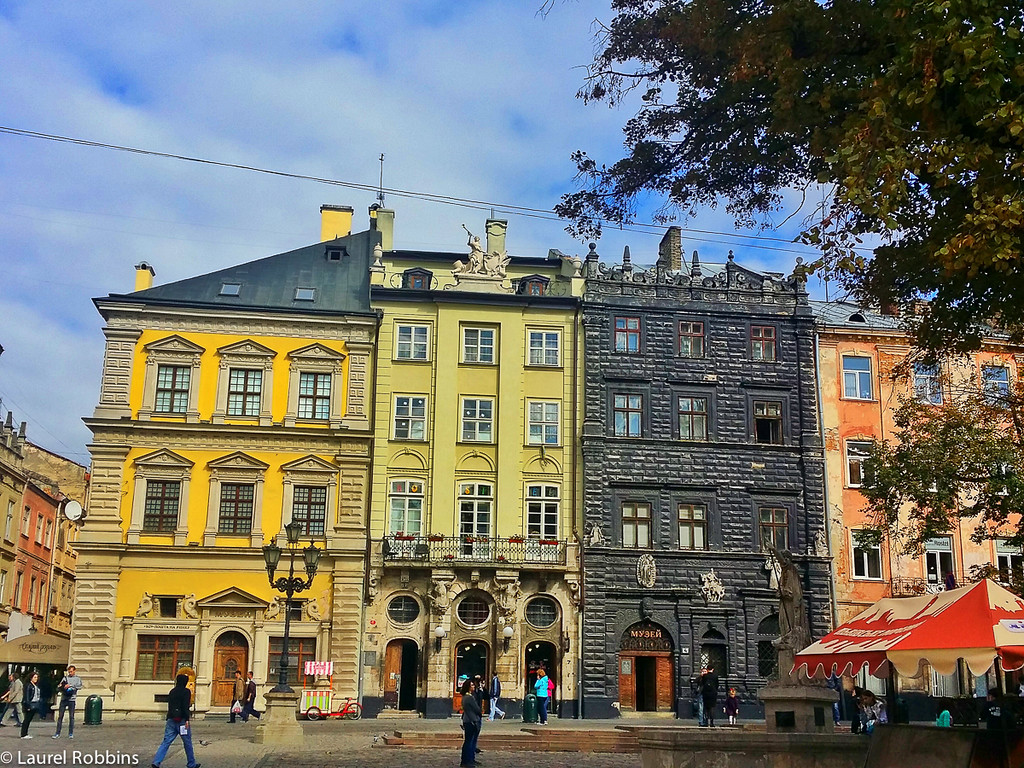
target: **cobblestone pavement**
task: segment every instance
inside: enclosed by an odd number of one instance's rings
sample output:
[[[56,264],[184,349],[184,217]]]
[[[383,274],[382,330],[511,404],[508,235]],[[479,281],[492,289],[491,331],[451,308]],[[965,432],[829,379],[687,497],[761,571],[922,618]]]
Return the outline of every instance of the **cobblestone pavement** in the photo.
[[[432,750],[373,746],[374,737],[397,730],[459,733],[458,720],[378,720],[352,722],[332,721],[303,724],[305,743],[300,747],[271,747],[253,743],[254,725],[214,720],[193,722],[193,741],[197,760],[206,768],[308,768],[333,765],[342,768],[448,768],[459,765],[458,749]],[[163,735],[164,721],[115,721],[96,726],[77,725],[74,740],[68,740],[66,730],[59,741],[51,738],[55,729],[53,721],[31,723],[32,740],[21,740],[14,724],[0,729],[0,767],[33,765],[91,766],[149,766]],[[480,755],[480,768],[640,768],[640,756],[631,754],[552,753],[488,751]],[[161,768],[184,768],[186,761],[180,740],[176,740]],[[611,728],[624,722],[618,721],[566,721],[556,725],[561,728]],[[521,722],[504,721],[485,725],[485,733],[517,732],[524,726]]]

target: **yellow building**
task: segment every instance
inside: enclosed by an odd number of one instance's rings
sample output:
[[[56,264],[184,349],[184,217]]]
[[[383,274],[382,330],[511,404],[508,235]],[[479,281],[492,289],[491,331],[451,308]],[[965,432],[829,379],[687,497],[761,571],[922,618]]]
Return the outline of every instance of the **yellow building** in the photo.
[[[508,257],[505,246],[506,221],[487,220],[485,241],[471,234],[462,252],[424,252],[393,249],[394,212],[373,207],[370,220],[383,239],[372,268],[372,305],[383,312],[377,349],[377,389],[370,531],[371,542],[363,659],[363,704],[366,715],[407,711],[443,718],[459,707],[458,685],[467,676],[498,674],[503,687],[502,708],[513,714],[540,665],[556,684],[555,699],[563,716],[575,712],[580,584],[578,516],[581,487],[578,444],[581,350],[578,299],[583,287],[579,260],[553,251],[544,257]]]
[[[0,539],[0,637],[13,639],[28,633],[32,622],[12,608],[16,589],[19,534],[22,525],[23,501],[26,479],[24,468],[24,454],[26,442],[24,422],[19,430],[14,424],[12,412],[8,411],[4,420],[0,425],[0,514],[4,515],[4,534]]]
[[[273,538],[284,545],[283,524],[301,522],[303,541],[326,549],[311,589],[301,594],[292,613],[290,678],[294,687],[306,660],[334,660],[334,688],[343,695],[357,695],[366,543],[366,491],[369,478],[374,340],[379,319],[369,306],[369,263],[379,233],[351,234],[351,208],[322,208],[327,241],[198,277],[152,288],[153,268],[139,264],[135,292],[96,299],[106,339],[99,404],[87,423],[93,433],[89,514],[81,533],[71,655],[88,690],[103,694],[105,711],[115,716],[156,714],[178,668],[195,669],[198,712],[229,711],[234,669],[252,670],[262,692],[277,682],[284,623],[283,597],[269,586],[261,546]]]

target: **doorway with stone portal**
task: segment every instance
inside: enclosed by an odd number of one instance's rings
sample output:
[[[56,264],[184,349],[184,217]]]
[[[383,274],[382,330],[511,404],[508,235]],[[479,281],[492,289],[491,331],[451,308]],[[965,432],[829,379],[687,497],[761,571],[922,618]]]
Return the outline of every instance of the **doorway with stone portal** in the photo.
[[[213,690],[210,704],[215,707],[231,707],[234,698],[233,693],[236,670],[241,672],[244,680],[248,667],[248,641],[239,631],[226,631],[216,639],[214,647],[214,669]]]
[[[456,647],[455,672],[454,707],[455,712],[462,713],[461,705],[462,695],[460,691],[462,684],[468,679],[473,679],[478,676],[486,683],[490,678],[489,672],[490,666],[490,650],[488,644],[481,640],[468,640],[459,643]]]
[[[419,665],[419,651],[416,642],[410,639],[397,639],[389,642],[385,651],[384,686],[384,708],[402,711],[411,711],[417,708],[417,677]]]
[[[629,627],[622,636],[619,655],[619,712],[674,712],[674,681],[673,644],[668,632],[662,627],[649,621],[643,621]]]

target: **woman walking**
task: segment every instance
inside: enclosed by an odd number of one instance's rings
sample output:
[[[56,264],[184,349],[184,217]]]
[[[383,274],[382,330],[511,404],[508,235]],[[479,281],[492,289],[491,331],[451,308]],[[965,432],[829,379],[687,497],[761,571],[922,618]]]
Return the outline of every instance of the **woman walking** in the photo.
[[[481,729],[482,711],[479,703],[474,695],[475,684],[473,680],[467,679],[460,690],[462,694],[462,724],[464,732],[464,742],[462,748],[460,768],[475,768],[476,762],[477,740]]]
[[[21,734],[21,739],[29,739],[34,738],[28,734],[29,725],[35,715],[41,712],[42,706],[42,691],[39,685],[39,674],[33,671],[28,683],[24,688],[23,698],[22,702],[24,719],[22,723]]]

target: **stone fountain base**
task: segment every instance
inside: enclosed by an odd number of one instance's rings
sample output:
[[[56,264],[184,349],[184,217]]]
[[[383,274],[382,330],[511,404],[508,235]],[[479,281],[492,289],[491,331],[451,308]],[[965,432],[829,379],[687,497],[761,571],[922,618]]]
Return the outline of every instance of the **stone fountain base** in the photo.
[[[838,692],[823,686],[779,683],[774,683],[767,686],[759,692],[758,697],[765,705],[765,719],[768,733],[791,733],[832,734],[834,730],[832,704],[838,700]]]

